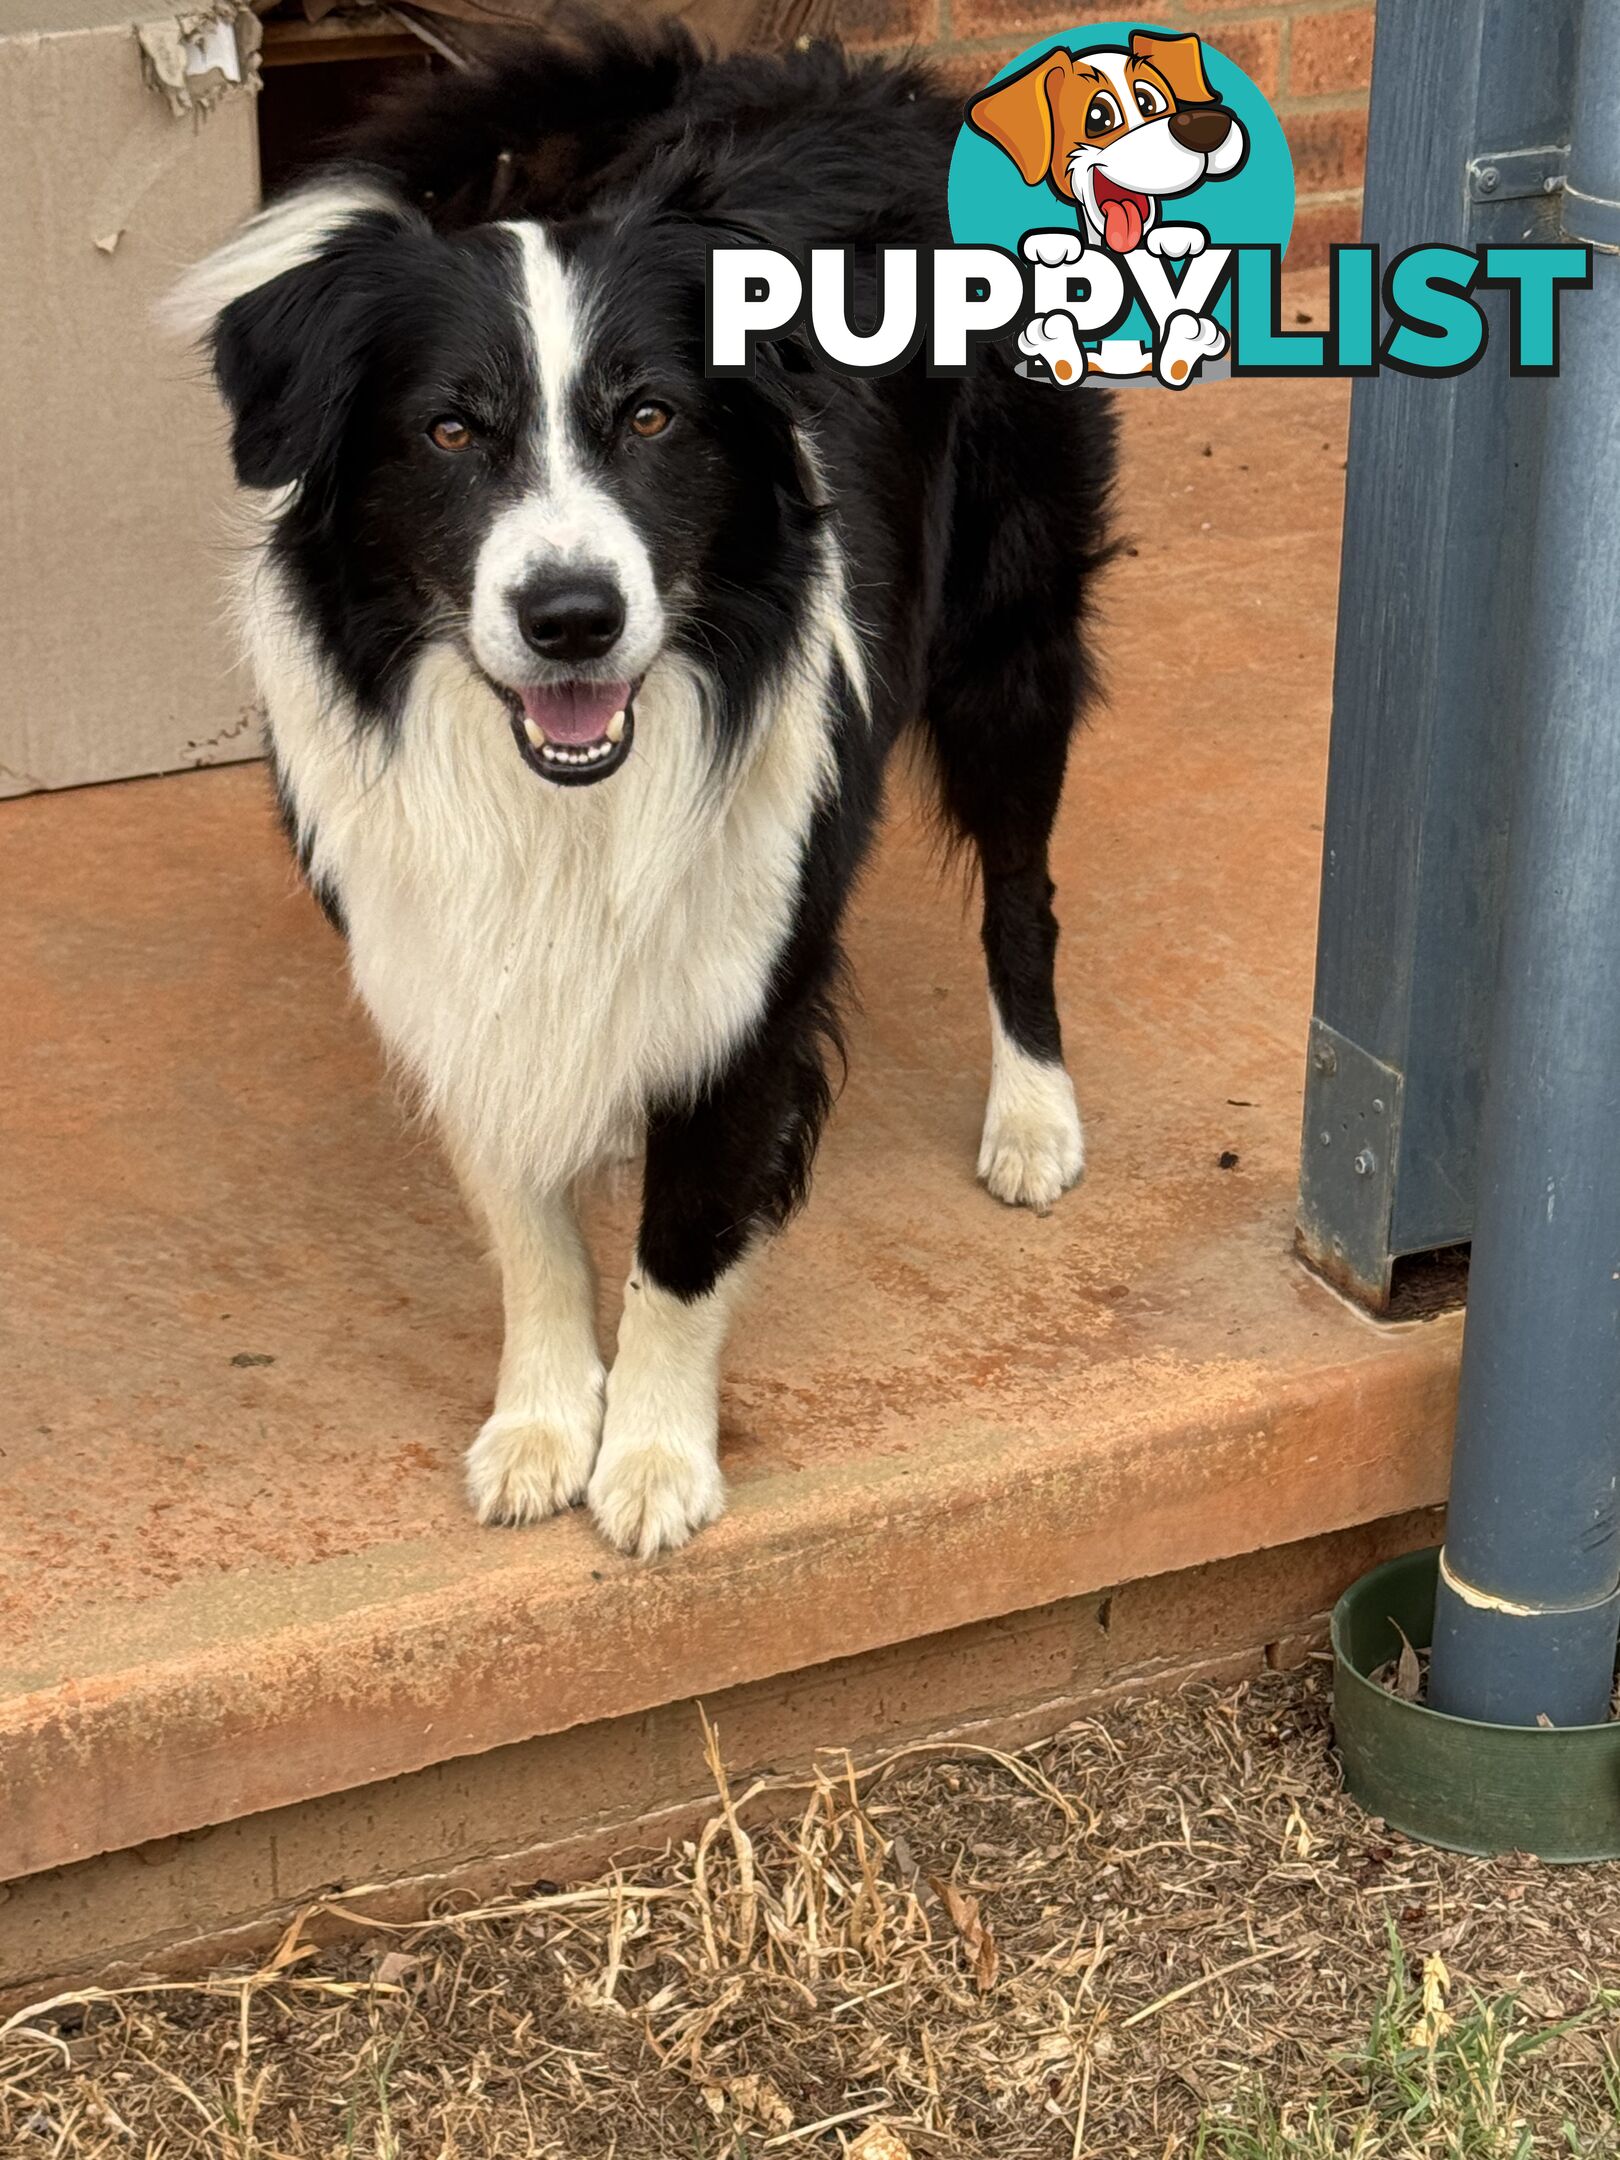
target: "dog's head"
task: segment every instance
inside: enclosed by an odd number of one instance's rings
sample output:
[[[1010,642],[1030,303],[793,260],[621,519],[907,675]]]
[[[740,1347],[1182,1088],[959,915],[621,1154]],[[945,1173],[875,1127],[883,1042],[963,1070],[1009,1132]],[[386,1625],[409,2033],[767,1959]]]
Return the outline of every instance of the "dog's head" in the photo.
[[[1078,204],[1090,234],[1116,253],[1129,253],[1156,220],[1158,200],[1188,193],[1208,178],[1228,177],[1241,166],[1248,146],[1241,124],[1217,99],[1205,73],[1199,37],[1137,31],[1130,37],[1129,50],[1053,51],[971,101],[969,123],[1010,157],[1028,186],[1045,180],[1062,199]]]
[[[265,211],[182,282],[170,317],[207,340],[231,420],[235,473],[247,489],[271,491],[272,549],[347,696],[366,721],[393,725],[415,666],[433,643],[455,645],[504,703],[518,754],[544,779],[572,786],[607,779],[631,751],[637,686],[663,655],[698,668],[719,735],[744,725],[798,598],[816,513],[790,395],[768,365],[748,379],[708,379],[701,368],[708,231],[656,202],[639,215],[437,229],[374,176],[337,169]]]

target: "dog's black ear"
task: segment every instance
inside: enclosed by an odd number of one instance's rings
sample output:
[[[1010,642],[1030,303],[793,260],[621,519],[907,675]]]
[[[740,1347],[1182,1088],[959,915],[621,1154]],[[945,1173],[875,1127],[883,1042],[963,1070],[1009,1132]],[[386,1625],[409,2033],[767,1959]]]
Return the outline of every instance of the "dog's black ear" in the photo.
[[[268,489],[306,480],[342,436],[386,288],[388,263],[404,235],[426,225],[376,185],[353,176],[324,179],[270,206],[185,276],[164,307],[169,326],[200,338],[211,353],[216,380],[231,414],[233,459],[238,480],[246,487]]]
[[[215,376],[232,418],[232,455],[238,481],[245,487],[266,489],[306,480],[340,439],[364,371],[369,313],[362,293],[354,291],[349,246],[340,242],[311,262],[293,268],[226,305],[211,333]]]

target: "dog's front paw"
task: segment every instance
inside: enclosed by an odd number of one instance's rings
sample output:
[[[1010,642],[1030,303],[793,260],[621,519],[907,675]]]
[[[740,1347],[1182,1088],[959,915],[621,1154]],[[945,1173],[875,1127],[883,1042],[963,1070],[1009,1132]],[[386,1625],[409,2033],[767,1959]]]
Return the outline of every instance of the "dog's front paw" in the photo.
[[[1194,378],[1203,362],[1219,358],[1227,350],[1226,332],[1211,318],[1180,310],[1170,316],[1158,358],[1157,371],[1161,381],[1171,388],[1183,388]]]
[[[601,1426],[601,1379],[588,1391],[577,1405],[530,1411],[496,1411],[484,1424],[466,1459],[466,1488],[480,1522],[520,1524],[537,1521],[576,1504],[584,1496],[597,1453]]]
[[[997,1199],[1045,1213],[1080,1178],[1084,1168],[1083,1134],[1072,1085],[1063,1065],[1023,1058],[1014,1070],[999,1073],[990,1093],[977,1168],[978,1176]]]
[[[716,1457],[717,1433],[711,1428],[685,1430],[679,1414],[660,1419],[617,1421],[610,1415],[602,1449],[588,1487],[591,1513],[605,1538],[620,1550],[645,1560],[684,1544],[697,1530],[724,1512],[725,1488]]]
[[[1077,230],[1051,229],[1029,232],[1022,240],[1021,251],[1027,260],[1044,267],[1059,267],[1080,261],[1086,250],[1086,242]]]
[[[1208,235],[1201,227],[1184,224],[1166,224],[1152,228],[1145,237],[1143,244],[1149,253],[1161,259],[1191,259],[1203,253],[1208,245]]]

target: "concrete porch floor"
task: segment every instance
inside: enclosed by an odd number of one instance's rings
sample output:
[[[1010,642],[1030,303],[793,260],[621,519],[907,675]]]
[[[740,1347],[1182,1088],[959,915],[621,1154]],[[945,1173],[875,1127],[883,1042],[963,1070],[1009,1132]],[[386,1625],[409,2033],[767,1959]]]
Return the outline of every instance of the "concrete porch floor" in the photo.
[[[761,1269],[733,1343],[723,1422],[731,1513],[685,1551],[645,1568],[605,1550],[582,1515],[521,1532],[480,1531],[463,1510],[459,1457],[488,1407],[497,1353],[497,1297],[432,1143],[403,1127],[331,934],[293,883],[257,766],[18,800],[1,810],[0,1319],[0,1881],[19,1878],[583,1727],[1425,1508],[1442,1497],[1460,1320],[1381,1330],[1300,1270],[1290,1248],[1318,871],[1345,415],[1343,385],[1261,382],[1127,397],[1122,519],[1134,544],[1107,587],[1108,709],[1078,749],[1060,841],[1061,992],[1091,1160],[1086,1182],[1044,1221],[999,1207],[971,1176],[987,1061],[984,988],[971,915],[937,872],[903,787],[850,939],[863,1003],[811,1205]],[[593,1210],[610,1330],[634,1211],[609,1194]],[[0,1981],[39,1967],[0,1910]]]

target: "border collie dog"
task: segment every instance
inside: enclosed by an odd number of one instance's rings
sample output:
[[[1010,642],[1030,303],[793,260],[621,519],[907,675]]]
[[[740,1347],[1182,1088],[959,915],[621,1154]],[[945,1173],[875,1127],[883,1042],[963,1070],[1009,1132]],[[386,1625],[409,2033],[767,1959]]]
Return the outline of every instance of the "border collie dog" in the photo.
[[[436,1122],[501,1267],[506,1332],[494,1408],[468,1454],[469,1494],[481,1519],[524,1523],[586,1498],[604,1536],[643,1558],[680,1544],[723,1507],[717,1452],[719,1361],[748,1255],[802,1200],[830,1094],[843,912],[878,817],[886,757],[909,728],[928,753],[948,833],[977,855],[991,1002],[991,1080],[978,1174],[1000,1200],[1046,1209],[1082,1172],[1082,1132],[1060,1051],[1048,846],[1073,726],[1093,686],[1081,628],[1104,537],[1114,443],[1107,405],[1020,381],[1010,351],[983,345],[963,376],[838,374],[793,333],[764,346],[746,376],[704,372],[707,255],[718,244],[861,249],[851,321],[875,320],[877,248],[947,244],[946,172],[960,114],[919,68],[852,62],[828,45],[782,59],[706,59],[683,30],[589,27],[504,49],[477,71],[437,79],[367,122],[335,162],[267,208],[183,280],[172,312],[210,350],[253,520],[238,593],[288,833],[311,889],[347,940],[354,981],[396,1063]],[[645,1145],[640,1232],[611,1371],[604,1372],[571,1188],[594,1164]]]

